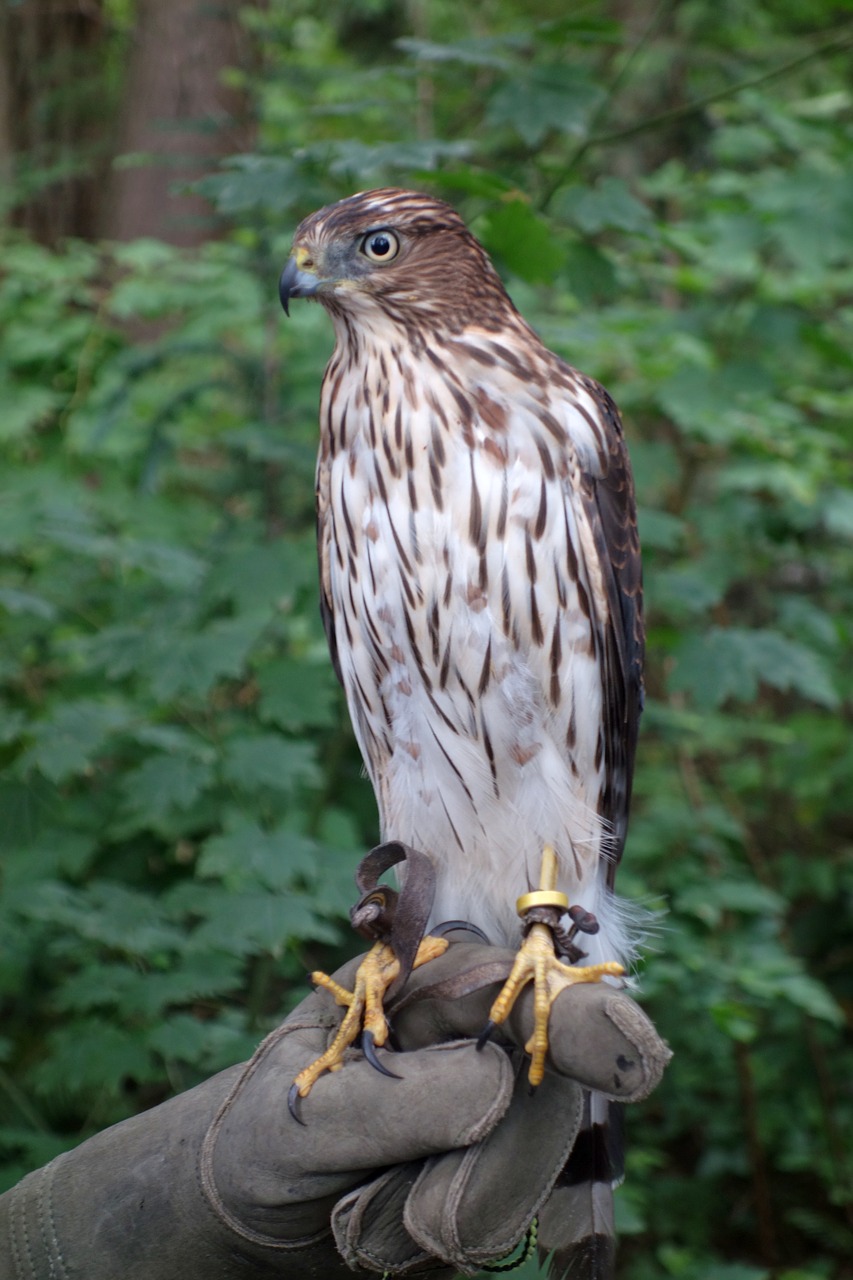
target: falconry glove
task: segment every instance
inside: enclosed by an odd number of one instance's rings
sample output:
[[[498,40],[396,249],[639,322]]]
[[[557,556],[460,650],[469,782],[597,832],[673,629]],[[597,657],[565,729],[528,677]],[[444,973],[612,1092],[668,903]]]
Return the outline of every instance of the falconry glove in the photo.
[[[236,1280],[248,1276],[340,1280],[354,1272],[448,1278],[459,1272],[470,1274],[511,1250],[545,1202],[571,1148],[580,1122],[582,1086],[625,1102],[641,1099],[656,1085],[670,1054],[646,1017],[626,995],[603,984],[565,991],[553,1008],[549,1067],[542,1086],[530,1096],[520,1050],[532,1026],[531,999],[522,997],[506,1023],[507,1045],[488,1043],[478,1050],[474,1040],[513,958],[512,951],[458,942],[443,956],[413,973],[391,1010],[400,1053],[382,1053],[382,1063],[401,1078],[386,1080],[355,1050],[342,1069],[326,1075],[300,1104],[299,1122],[287,1111],[286,1098],[293,1076],[327,1044],[343,1014],[325,992],[312,994],[265,1040],[249,1063],[228,1070],[173,1100],[113,1127],[28,1177],[0,1199],[0,1276],[14,1280],[44,1280],[57,1275],[95,1280]],[[345,984],[355,969],[354,961],[337,975]]]

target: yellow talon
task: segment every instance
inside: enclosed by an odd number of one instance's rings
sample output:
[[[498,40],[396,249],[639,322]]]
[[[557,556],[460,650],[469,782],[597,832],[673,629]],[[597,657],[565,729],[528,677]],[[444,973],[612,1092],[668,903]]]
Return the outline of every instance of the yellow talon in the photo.
[[[354,996],[354,992],[349,992],[328,975],[321,971],[314,971],[310,976],[312,983],[329,991],[334,996],[336,1004],[346,1007],[352,1004]]]
[[[399,974],[400,964],[390,945],[377,942],[361,962],[355,976],[353,990],[349,991],[323,972],[316,971],[310,976],[314,984],[330,992],[338,1005],[346,1007],[347,1011],[332,1042],[323,1054],[297,1075],[293,1086],[300,1098],[306,1097],[319,1077],[327,1071],[337,1071],[343,1066],[345,1053],[362,1031],[371,1033],[375,1045],[381,1047],[388,1038],[388,1027],[383,1008],[384,996]],[[428,936],[422,940],[413,964],[415,968],[443,954],[449,944],[447,939]]]
[[[535,923],[530,928],[522,943],[509,976],[490,1010],[490,1023],[499,1024],[505,1021],[523,988],[532,980],[534,984],[534,1030],[524,1048],[531,1057],[528,1079],[533,1088],[542,1082],[548,1045],[548,1020],[551,1008],[559,993],[571,985],[600,981],[604,976],[621,976],[625,971],[619,963],[609,962],[588,966],[568,965],[557,958],[550,930],[546,924]],[[528,907],[559,896],[556,891],[557,862],[553,847],[544,846],[539,891],[518,899],[520,914]],[[548,905],[560,905],[554,901]]]

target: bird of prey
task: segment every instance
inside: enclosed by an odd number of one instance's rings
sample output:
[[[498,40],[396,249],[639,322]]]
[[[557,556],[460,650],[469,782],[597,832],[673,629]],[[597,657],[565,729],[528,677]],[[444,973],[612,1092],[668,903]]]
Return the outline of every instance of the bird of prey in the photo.
[[[316,493],[322,613],[335,668],[345,690],[353,726],[378,802],[382,836],[427,852],[437,870],[433,923],[452,917],[470,921],[496,942],[521,947],[518,971],[491,1016],[500,1022],[521,984],[536,971],[541,1017],[564,984],[622,972],[634,953],[630,912],[612,893],[625,839],[642,691],[643,635],[641,575],[633,483],[618,411],[605,389],[550,351],[516,310],[484,249],[451,206],[428,195],[390,188],[363,192],[321,209],[300,223],[281,283],[282,302],[307,297],[321,302],[333,321],[336,343],[322,386]],[[608,1234],[606,1191],[614,1169],[603,1153],[605,1123],[593,1100],[578,1156],[561,1189],[575,1235],[603,1240]],[[607,1275],[609,1249],[587,1243],[586,1276]],[[533,1065],[541,1074],[546,1044],[540,1017]],[[561,924],[552,930],[528,920],[525,940],[519,913]],[[300,1083],[306,1094],[319,1071]]]

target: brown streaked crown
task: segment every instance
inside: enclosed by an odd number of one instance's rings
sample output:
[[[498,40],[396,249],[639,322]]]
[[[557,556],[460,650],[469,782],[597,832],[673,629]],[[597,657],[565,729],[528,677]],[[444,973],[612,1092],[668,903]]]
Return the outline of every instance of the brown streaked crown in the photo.
[[[381,188],[360,193],[318,210],[301,222],[294,237],[294,248],[309,251],[316,271],[330,284],[316,295],[330,312],[345,312],[365,297],[373,298],[392,321],[409,330],[413,323],[424,328],[458,331],[472,323],[496,331],[519,319],[485,250],[450,204],[426,194],[395,188]],[[372,262],[360,251],[367,234],[383,230],[392,231],[400,241],[399,252],[388,264]],[[334,284],[346,284],[346,289],[334,289]]]

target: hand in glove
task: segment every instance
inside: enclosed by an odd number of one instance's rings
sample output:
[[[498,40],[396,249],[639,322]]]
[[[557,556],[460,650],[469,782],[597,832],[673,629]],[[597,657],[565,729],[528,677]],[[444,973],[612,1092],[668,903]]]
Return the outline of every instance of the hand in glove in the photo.
[[[87,1280],[245,1280],[249,1277],[343,1280],[355,1270],[449,1278],[459,1269],[470,1273],[513,1247],[545,1200],[574,1143],[581,1114],[581,1085],[626,1103],[642,1099],[656,1086],[670,1054],[646,1017],[626,995],[606,985],[582,985],[562,993],[551,1014],[549,1072],[531,1097],[520,1053],[490,1042],[479,1051],[474,1043],[514,953],[478,944],[456,943],[444,956],[414,971],[391,1012],[401,1052],[380,1058],[400,1079],[387,1079],[355,1051],[343,1069],[321,1078],[300,1106],[302,1125],[288,1112],[287,1093],[297,1072],[324,1049],[343,1013],[324,992],[311,994],[263,1043],[251,1060],[146,1113],[120,1123],[38,1171],[0,1198],[0,1275],[15,1280],[46,1280],[53,1275],[85,1276]],[[532,1027],[531,997],[523,996],[504,1029],[515,1045],[523,1045]],[[336,975],[346,986],[356,962]]]

